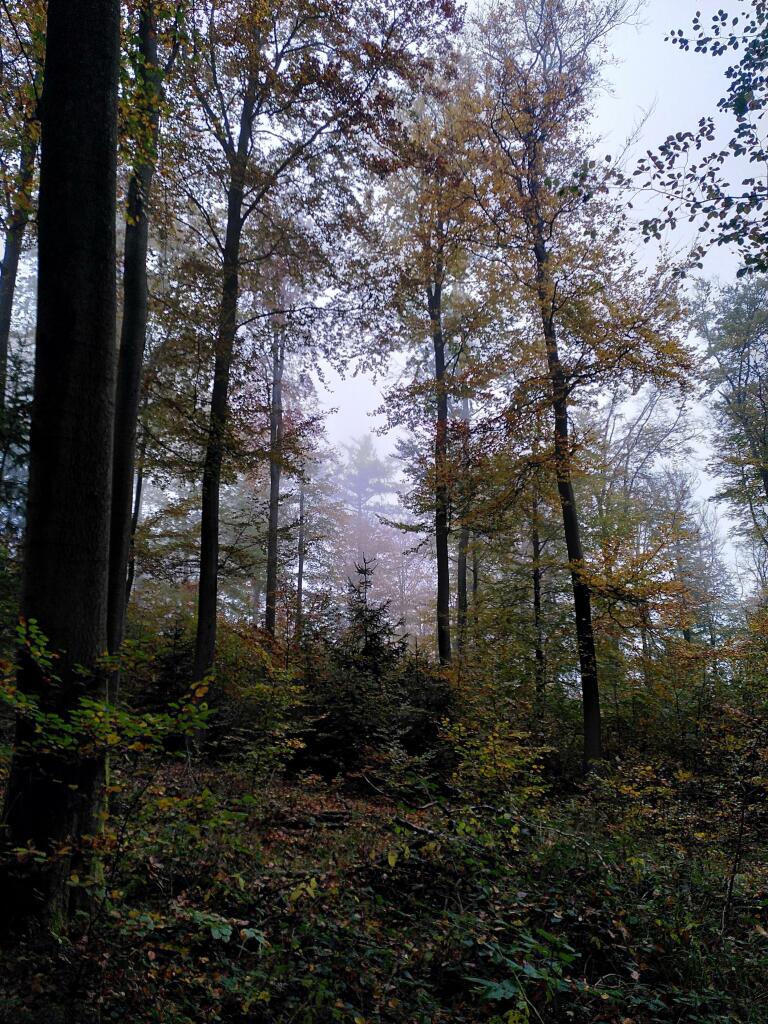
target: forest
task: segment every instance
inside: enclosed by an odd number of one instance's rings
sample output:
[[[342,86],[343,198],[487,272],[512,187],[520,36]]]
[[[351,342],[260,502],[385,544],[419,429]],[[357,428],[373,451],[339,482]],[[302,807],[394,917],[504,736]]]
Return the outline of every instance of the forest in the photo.
[[[620,87],[621,37],[649,47],[657,0],[324,0],[0,0],[0,1024],[762,1024],[768,1010],[768,0],[668,3],[647,78],[668,67],[682,86],[657,100],[676,130],[654,137],[652,110],[605,132],[604,98]],[[371,428],[358,432],[344,398],[377,393]],[[701,108],[692,119],[680,96],[693,75]]]

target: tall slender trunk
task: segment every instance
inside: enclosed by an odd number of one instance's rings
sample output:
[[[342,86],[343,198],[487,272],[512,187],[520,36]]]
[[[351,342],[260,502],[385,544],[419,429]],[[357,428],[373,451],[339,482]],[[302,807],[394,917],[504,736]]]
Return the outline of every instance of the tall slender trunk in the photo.
[[[470,530],[466,520],[469,512],[468,484],[469,464],[469,442],[470,408],[469,399],[465,396],[462,400],[461,412],[462,424],[462,487],[464,494],[462,505],[462,522],[459,533],[457,560],[457,649],[461,652],[465,646],[468,610],[468,582],[467,577]]]
[[[401,551],[398,573],[399,611],[399,616],[403,631],[406,635],[408,631],[408,624],[406,604],[406,586],[405,555]]]
[[[470,534],[468,525],[462,525],[459,533],[457,557],[457,649],[460,653],[465,648],[468,613],[468,554]]]
[[[148,146],[139,148],[145,155],[137,161],[130,178],[127,197],[123,271],[123,311],[118,362],[113,460],[108,619],[108,640],[110,653],[117,653],[122,643],[128,594],[127,570],[131,549],[131,509],[134,484],[137,426],[148,314],[147,260],[149,229],[149,202],[155,168],[155,152],[158,141],[162,76],[158,61],[157,28],[154,0],[146,0],[139,10],[138,35],[140,59],[137,72],[140,88],[145,95],[150,118]]]
[[[428,289],[427,296],[433,343],[435,368],[436,399],[435,464],[435,534],[437,573],[437,632],[439,660],[442,665],[451,663],[450,611],[449,543],[447,465],[448,419],[448,398],[445,380],[445,351],[442,324],[442,268],[438,266],[432,287]]]
[[[219,544],[219,513],[222,464],[226,443],[229,414],[229,387],[237,329],[240,248],[243,225],[243,202],[255,107],[254,78],[250,74],[241,111],[236,152],[228,154],[230,171],[227,199],[227,220],[222,265],[222,288],[219,311],[208,434],[202,479],[202,489],[197,629],[193,672],[196,679],[201,679],[213,671],[216,645]]]
[[[128,561],[125,588],[125,603],[126,609],[130,599],[135,579],[135,540],[141,513],[144,477],[144,470],[146,451],[146,434],[142,441],[136,465],[133,508],[131,514],[129,533]]]
[[[23,655],[18,672],[18,688],[46,711],[67,719],[82,695],[103,701],[105,679],[97,664],[107,645],[107,590],[115,367],[115,216],[120,3],[116,0],[49,0],[41,140],[36,357],[30,444],[30,470],[21,608],[25,621],[35,620],[57,658],[54,681],[36,659]],[[0,868],[0,897],[4,929],[11,931],[38,919],[57,930],[66,926],[72,890],[68,882],[74,866],[81,876],[90,874],[94,860],[83,839],[96,833],[104,811],[104,758],[100,753],[46,749],[47,737],[39,737],[30,716],[18,716],[3,816],[5,850],[31,848],[46,857],[6,858]]]
[[[601,721],[598,676],[591,604],[591,591],[584,575],[585,562],[578,515],[572,479],[568,415],[568,388],[559,354],[553,307],[554,288],[549,269],[549,257],[540,226],[536,241],[537,283],[551,390],[551,404],[554,422],[555,469],[572,585],[574,612],[582,691],[584,742],[584,761],[586,766],[602,757]]]
[[[303,628],[303,591],[305,556],[305,532],[306,528],[305,521],[305,483],[302,477],[299,487],[299,513],[298,536],[298,554],[295,633],[297,638],[300,638]]]
[[[24,235],[30,216],[30,195],[32,188],[38,144],[37,132],[29,125],[20,147],[19,158],[19,175],[18,194],[21,200],[16,202],[6,229],[2,264],[0,264],[0,410],[5,411],[10,343],[10,331],[15,291]]]
[[[194,678],[201,679],[211,672],[214,664],[216,640],[219,543],[219,512],[221,472],[229,413],[228,393],[237,327],[237,309],[239,289],[239,256],[242,227],[242,207],[244,188],[244,164],[233,174],[228,195],[227,224],[223,263],[223,275],[208,434],[202,481],[200,564],[198,599],[198,614],[194,666]]]
[[[272,378],[270,396],[270,485],[267,546],[265,629],[270,636],[275,636],[278,582],[279,505],[283,454],[283,421],[282,388],[285,354],[284,328],[274,327],[272,342]]]
[[[646,687],[650,688],[652,680],[651,672],[652,662],[652,657],[650,639],[650,632],[652,624],[648,604],[644,601],[640,607],[640,634],[642,654],[642,662],[643,682]]]
[[[542,600],[542,577],[541,556],[542,548],[539,527],[538,500],[535,498],[531,523],[533,602],[535,646],[535,693],[538,698],[543,694],[546,682],[546,660],[543,633]]]

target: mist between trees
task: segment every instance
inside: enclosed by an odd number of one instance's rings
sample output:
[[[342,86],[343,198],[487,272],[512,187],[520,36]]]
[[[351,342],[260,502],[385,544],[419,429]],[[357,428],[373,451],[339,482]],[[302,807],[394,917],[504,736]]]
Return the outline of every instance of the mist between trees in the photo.
[[[684,9],[667,45],[683,76],[693,61],[728,58],[719,104],[638,158],[632,144],[601,158],[591,126],[618,30],[643,16],[636,0],[508,0],[459,9],[449,0],[263,0],[0,0],[0,176],[4,245],[0,286],[0,715],[3,803],[0,831],[0,937],[5,949],[0,1021],[322,1022],[708,1022],[764,1020],[768,887],[765,864],[768,536],[768,299],[764,124],[768,5],[741,0],[709,17]],[[334,446],[326,434],[328,373],[381,381],[380,421],[395,443],[389,455],[370,432]],[[707,281],[702,261],[718,245],[739,261],[734,281]],[[702,501],[695,465],[704,445],[718,493]],[[697,237],[683,252],[674,232],[683,221]]]

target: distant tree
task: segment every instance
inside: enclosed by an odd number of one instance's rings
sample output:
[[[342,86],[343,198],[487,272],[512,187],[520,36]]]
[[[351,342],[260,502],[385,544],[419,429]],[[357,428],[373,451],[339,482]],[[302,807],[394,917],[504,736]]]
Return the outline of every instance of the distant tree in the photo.
[[[768,548],[768,279],[756,276],[737,285],[719,288],[702,286],[696,318],[697,327],[706,341],[709,364],[707,378],[712,389],[712,410],[716,427],[712,436],[716,457],[712,467],[726,483],[718,495],[752,535]]]
[[[351,511],[363,522],[366,513],[380,505],[383,497],[393,493],[392,469],[378,453],[371,434],[364,434],[345,445],[346,461],[341,472],[340,482]]]
[[[193,155],[201,175],[207,179],[207,196],[226,206],[226,224],[222,233],[216,223],[217,212],[197,184],[189,196],[215,239],[220,261],[220,299],[202,492],[201,553],[195,673],[200,678],[212,669],[215,655],[218,554],[218,504],[230,409],[230,387],[237,336],[244,233],[248,220],[257,220],[266,200],[301,166],[313,169],[336,191],[346,188],[344,176],[336,176],[335,169],[347,165],[357,139],[371,141],[395,127],[390,114],[393,93],[421,75],[429,52],[444,31],[453,9],[446,3],[400,0],[394,9],[384,9],[364,0],[347,8],[322,0],[259,4],[206,1],[196,9],[183,89],[192,97],[183,141],[186,152],[190,137],[201,140]],[[367,145],[356,152],[359,163],[368,152]],[[340,157],[339,141],[343,139],[345,155]]]

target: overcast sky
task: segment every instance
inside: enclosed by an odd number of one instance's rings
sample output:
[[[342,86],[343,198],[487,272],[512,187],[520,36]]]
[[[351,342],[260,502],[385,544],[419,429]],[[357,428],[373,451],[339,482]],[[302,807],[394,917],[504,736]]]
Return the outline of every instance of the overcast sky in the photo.
[[[722,5],[708,0],[648,0],[637,24],[623,27],[614,34],[611,47],[616,63],[607,69],[608,86],[599,99],[595,120],[595,133],[602,138],[600,152],[618,152],[636,127],[645,121],[636,149],[637,156],[661,143],[669,134],[682,130],[693,130],[703,115],[714,113],[717,101],[725,91],[724,69],[728,58],[717,60],[708,55],[683,52],[664,40],[671,28],[689,29],[694,14],[699,10],[707,21]],[[339,409],[327,421],[329,439],[337,447],[353,437],[374,430],[382,421],[369,415],[382,401],[382,380],[376,385],[366,376],[342,378],[328,370],[330,392],[321,393],[325,406]],[[719,248],[706,259],[705,274],[727,279],[734,275],[737,264],[732,254]],[[681,230],[668,238],[671,246],[684,246],[693,235]],[[391,450],[391,439],[376,439],[382,453]]]

